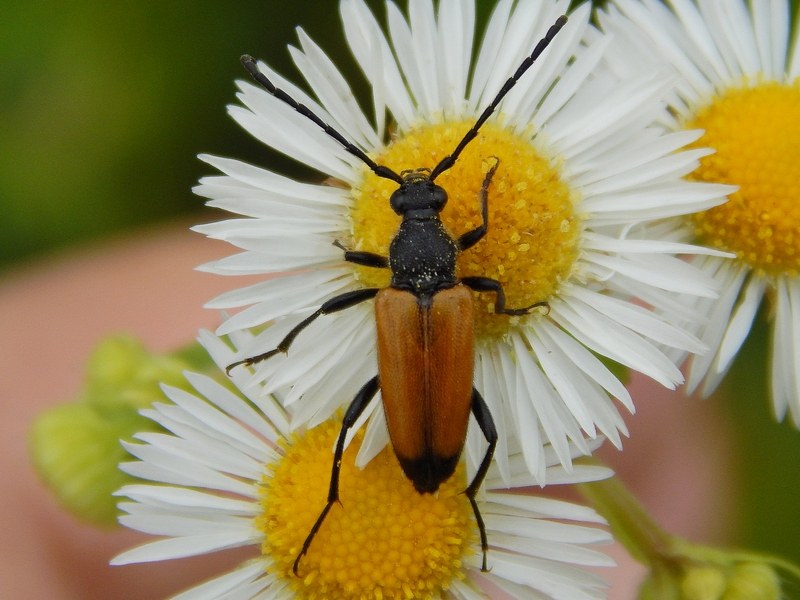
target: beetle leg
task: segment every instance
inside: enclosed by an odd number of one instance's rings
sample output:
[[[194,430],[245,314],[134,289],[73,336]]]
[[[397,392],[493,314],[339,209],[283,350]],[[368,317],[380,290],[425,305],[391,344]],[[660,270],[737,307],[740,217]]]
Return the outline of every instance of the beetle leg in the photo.
[[[230,364],[226,368],[226,373],[230,375],[231,370],[236,367],[242,365],[250,366],[270,358],[279,352],[286,353],[297,335],[319,316],[328,314],[349,308],[357,304],[372,298],[379,292],[381,288],[365,288],[346,292],[331,298],[321,305],[317,310],[302,321],[291,330],[278,345],[277,348],[264,353],[243,359]]]
[[[549,312],[549,306],[548,302],[544,301],[534,303],[524,308],[506,308],[505,305],[506,300],[504,291],[500,282],[491,278],[483,277],[464,277],[460,281],[468,287],[479,292],[494,292],[496,295],[495,310],[495,314],[503,314],[515,316],[525,315],[535,308],[540,307],[545,307]]]
[[[334,503],[339,502],[339,477],[346,436],[349,429],[353,426],[375,395],[379,388],[379,381],[377,375],[366,383],[358,392],[346,411],[335,449],[328,495],[326,505],[312,527],[304,542],[301,550],[295,560],[293,566],[293,573],[298,576],[298,568],[300,560],[307,552],[314,538]]]
[[[460,250],[465,250],[473,246],[485,236],[488,226],[488,188],[499,164],[499,159],[496,157],[492,157],[496,162],[487,172],[480,191],[482,222],[480,226],[460,236],[457,241]]]
[[[354,251],[347,249],[338,239],[332,244],[344,251],[344,260],[350,262],[365,266],[377,268],[389,268],[389,263],[388,258],[371,252]]]
[[[483,556],[481,571],[487,571],[487,564],[488,542],[484,523],[477,504],[475,497],[486,475],[492,459],[498,437],[494,422],[488,407],[478,391],[473,386],[471,410],[484,436],[488,443],[488,447],[483,459],[472,481],[464,492],[471,504],[479,530]]]

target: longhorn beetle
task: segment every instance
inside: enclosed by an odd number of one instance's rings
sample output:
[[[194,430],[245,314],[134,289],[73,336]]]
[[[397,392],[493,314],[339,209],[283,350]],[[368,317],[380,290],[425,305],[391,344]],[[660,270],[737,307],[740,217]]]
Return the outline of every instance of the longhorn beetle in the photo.
[[[440,174],[454,166],[461,153],[503,99],[566,23],[566,15],[558,18],[449,155],[445,156],[433,169],[419,168],[397,172],[374,161],[309,109],[272,84],[249,55],[241,56],[242,65],[265,90],[309,119],[367,165],[375,175],[394,181],[400,186],[390,195],[390,207],[403,219],[390,245],[388,257],[368,252],[349,250],[337,241],[346,261],[373,268],[390,268],[391,282],[388,288],[366,288],[342,293],[326,301],[314,312],[293,328],[273,350],[232,363],[226,371],[241,365],[251,366],[288,350],[296,336],[319,316],[340,311],[375,297],[379,374],[368,381],[359,391],[346,411],[335,449],[327,503],[311,529],[293,565],[294,574],[333,504],[339,501],[339,476],[346,435],[380,388],[391,441],[401,467],[419,493],[432,493],[453,474],[464,444],[470,411],[474,416],[489,446],[473,479],[465,491],[478,525],[483,555],[482,570],[486,571],[488,546],[485,528],[475,497],[487,473],[497,441],[497,433],[490,411],[473,384],[474,323],[473,302],[469,289],[496,294],[495,314],[523,315],[547,302],[538,302],[524,308],[507,308],[501,282],[485,277],[456,277],[456,259],[459,253],[477,244],[486,235],[488,224],[487,191],[500,161],[495,156],[480,189],[482,224],[454,239],[445,228],[439,215],[447,200],[447,192],[433,182]]]

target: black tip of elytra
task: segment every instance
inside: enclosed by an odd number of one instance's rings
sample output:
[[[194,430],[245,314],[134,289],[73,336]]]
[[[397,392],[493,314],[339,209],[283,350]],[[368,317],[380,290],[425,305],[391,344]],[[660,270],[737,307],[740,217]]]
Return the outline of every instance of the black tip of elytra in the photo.
[[[459,459],[459,454],[448,457],[444,457],[432,455],[413,459],[397,456],[404,472],[413,484],[418,493],[435,493],[441,484],[452,476]]]

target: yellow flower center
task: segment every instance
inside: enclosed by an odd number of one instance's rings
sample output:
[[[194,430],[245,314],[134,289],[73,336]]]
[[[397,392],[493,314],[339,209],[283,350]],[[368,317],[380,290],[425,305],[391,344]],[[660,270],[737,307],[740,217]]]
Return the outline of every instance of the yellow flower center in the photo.
[[[390,448],[386,448],[362,470],[354,466],[354,459],[361,442],[359,434],[343,455],[340,482],[340,504],[334,504],[299,565],[297,577],[292,572],[293,564],[311,528],[326,503],[333,457],[332,448],[340,427],[335,421],[330,421],[285,443],[283,458],[271,466],[262,486],[262,513],[257,519],[257,525],[264,533],[263,552],[273,559],[275,572],[287,580],[299,598],[320,600],[423,599],[435,597],[454,580],[463,578],[462,558],[471,551],[478,534],[469,502],[463,492],[466,484],[463,464],[436,494],[418,494],[404,474]]]
[[[486,124],[464,150],[454,167],[437,177],[436,182],[448,193],[448,202],[440,217],[455,238],[481,225],[480,190],[487,172],[493,163],[492,157],[499,159],[499,165],[488,189],[488,232],[482,240],[459,256],[457,276],[484,276],[500,281],[506,293],[508,307],[516,308],[547,300],[557,293],[561,282],[569,277],[578,254],[581,222],[575,211],[575,198],[549,157],[532,145],[530,139],[493,124]],[[398,184],[376,176],[366,169],[363,182],[353,190],[354,202],[351,213],[354,249],[387,255],[390,242],[398,229],[400,217],[391,210],[389,199]],[[463,121],[431,125],[409,132],[393,142],[375,161],[398,171],[423,167],[433,168],[443,157],[452,152],[473,122]],[[504,334],[519,318],[493,314],[495,295],[483,293],[476,296],[476,330],[479,336]],[[359,279],[368,287],[385,287],[390,280],[386,270],[356,267]]]
[[[713,102],[698,112],[685,127],[706,129],[705,135],[695,144],[716,149],[716,153],[704,158],[692,177],[701,181],[729,183],[741,186],[726,203],[694,216],[697,234],[704,243],[736,254],[738,258],[759,271],[773,275],[796,275],[800,269],[800,80],[792,85],[770,82],[747,88],[731,89],[715,98]]]

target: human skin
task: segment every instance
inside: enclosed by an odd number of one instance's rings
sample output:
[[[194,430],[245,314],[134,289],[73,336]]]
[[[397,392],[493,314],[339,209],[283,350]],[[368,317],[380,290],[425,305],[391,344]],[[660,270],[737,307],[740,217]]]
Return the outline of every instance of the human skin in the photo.
[[[231,253],[228,246],[189,232],[187,224],[175,223],[40,260],[5,274],[0,280],[0,329],[4,338],[0,353],[1,428],[0,453],[4,485],[0,500],[0,596],[20,600],[106,600],[110,599],[145,600],[161,599],[231,568],[252,553],[252,548],[190,559],[145,565],[110,567],[107,561],[120,551],[148,540],[148,536],[124,530],[103,531],[79,522],[62,510],[32,470],[26,440],[33,420],[40,412],[74,397],[82,385],[85,362],[95,344],[112,333],[130,332],[154,352],[168,352],[194,339],[199,328],[214,328],[220,317],[201,305],[220,292],[256,281],[252,278],[224,278],[194,271],[194,266]],[[660,524],[672,532],[700,541],[722,541],[731,512],[729,489],[720,474],[728,474],[731,457],[725,423],[716,405],[668,392],[640,377],[631,384],[638,415],[625,418],[632,433],[622,453],[606,447],[602,456],[616,469]],[[612,582],[611,600],[632,600],[643,571],[617,546],[610,551],[621,566],[601,573]]]

